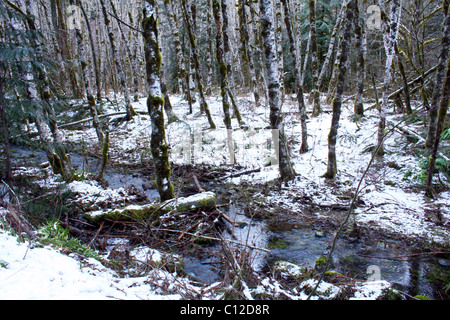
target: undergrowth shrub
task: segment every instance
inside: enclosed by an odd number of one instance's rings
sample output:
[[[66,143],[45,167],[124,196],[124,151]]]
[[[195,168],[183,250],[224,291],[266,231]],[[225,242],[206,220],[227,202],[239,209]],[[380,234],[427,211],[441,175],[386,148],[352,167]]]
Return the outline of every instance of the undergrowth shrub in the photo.
[[[42,243],[45,244],[51,245],[56,248],[61,250],[66,253],[76,253],[86,257],[100,259],[100,257],[95,251],[84,245],[77,239],[69,236],[69,230],[63,228],[60,223],[56,220],[51,220],[38,229],[38,234]]]

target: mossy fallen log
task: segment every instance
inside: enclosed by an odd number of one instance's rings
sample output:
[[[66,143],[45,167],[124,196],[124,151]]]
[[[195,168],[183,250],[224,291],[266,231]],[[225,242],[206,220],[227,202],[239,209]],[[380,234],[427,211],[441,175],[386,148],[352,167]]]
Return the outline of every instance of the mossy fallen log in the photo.
[[[172,199],[159,203],[153,203],[141,205],[129,205],[123,208],[85,212],[84,217],[92,223],[97,223],[102,220],[125,221],[133,221],[153,218],[155,219],[161,215],[173,212],[185,212],[203,210],[209,212],[216,210],[216,195],[212,192],[203,192],[191,196]]]

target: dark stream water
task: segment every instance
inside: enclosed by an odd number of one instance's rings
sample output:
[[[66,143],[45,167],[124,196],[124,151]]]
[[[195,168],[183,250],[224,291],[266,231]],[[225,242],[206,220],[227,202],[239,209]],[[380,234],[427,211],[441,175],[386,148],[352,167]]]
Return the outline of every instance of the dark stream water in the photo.
[[[411,248],[407,247],[400,241],[363,238],[352,240],[340,238],[332,256],[333,264],[331,269],[361,279],[366,279],[370,276],[376,276],[380,280],[385,280],[395,285],[396,288],[412,296],[422,295],[438,299],[450,299],[450,289],[447,295],[443,287],[450,282],[450,256],[428,255],[419,255]],[[224,238],[256,247],[269,249],[270,253],[260,250],[252,250],[252,266],[257,272],[271,266],[277,260],[287,261],[313,269],[317,258],[328,255],[334,235],[326,230],[318,231],[310,227],[298,228],[288,228],[284,231],[275,232],[267,230],[265,222],[259,221],[253,221],[244,215],[237,206],[231,205],[226,211],[227,215],[238,223],[239,227],[230,226],[229,231],[224,231]],[[210,284],[220,279],[216,270],[215,266],[219,261],[212,256],[205,259],[194,257],[185,257],[185,271],[196,279]],[[151,200],[158,198],[157,190],[150,188],[144,188],[143,184],[148,183],[145,177],[136,174],[119,172],[109,169],[105,175],[110,188],[119,188],[133,185],[146,195]],[[30,163],[39,164],[47,161],[45,152],[12,146],[15,166],[24,163]],[[71,154],[74,170],[88,170],[94,173],[99,166],[99,160]]]
[[[156,189],[145,187],[150,181],[143,175],[135,173],[125,173],[120,170],[117,170],[113,168],[107,168],[103,178],[108,182],[108,186],[112,189],[125,188],[133,186],[146,195],[150,201],[160,198]],[[11,147],[15,165],[25,164],[30,164],[34,165],[43,163],[48,161],[45,152],[32,150],[24,147],[14,146]],[[80,154],[72,153],[70,155],[73,168],[75,171],[98,174],[101,163],[101,160],[93,157],[78,155]]]
[[[450,295],[445,292],[444,287],[450,280],[450,255],[441,255],[419,254],[412,248],[405,246],[401,241],[385,239],[381,240],[364,237],[357,239],[350,239],[340,236],[332,255],[332,264],[329,270],[335,270],[347,276],[361,280],[383,280],[393,284],[394,288],[402,291],[412,296],[421,295],[437,299],[450,299]],[[268,271],[276,261],[287,261],[308,268],[314,268],[317,259],[323,256],[328,256],[335,233],[324,230],[316,230],[311,227],[298,227],[297,224],[276,232],[268,230],[265,222],[252,220],[247,217],[235,206],[231,204],[226,214],[239,224],[238,228],[230,225],[230,231],[224,231],[224,239],[232,239],[243,244],[247,243],[255,247],[269,249],[270,253],[258,250],[252,250],[252,267],[257,271]],[[202,281],[211,283],[219,279],[214,267],[214,259],[208,258],[204,260],[192,259],[186,263],[186,271]]]

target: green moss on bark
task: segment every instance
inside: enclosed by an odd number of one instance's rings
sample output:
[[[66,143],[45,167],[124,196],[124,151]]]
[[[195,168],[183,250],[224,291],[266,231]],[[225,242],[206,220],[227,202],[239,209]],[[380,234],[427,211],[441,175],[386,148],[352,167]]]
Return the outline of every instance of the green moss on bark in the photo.
[[[144,0],[144,18],[142,23],[143,29],[144,47],[146,62],[147,80],[149,91],[147,102],[148,111],[151,119],[152,134],[151,135],[151,146],[152,154],[155,166],[155,171],[158,190],[162,201],[174,198],[174,188],[170,181],[171,172],[169,160],[168,146],[165,138],[164,115],[163,109],[164,103],[164,98],[161,92],[161,73],[162,57],[159,46],[158,37],[158,32],[156,16],[156,5],[154,0]]]

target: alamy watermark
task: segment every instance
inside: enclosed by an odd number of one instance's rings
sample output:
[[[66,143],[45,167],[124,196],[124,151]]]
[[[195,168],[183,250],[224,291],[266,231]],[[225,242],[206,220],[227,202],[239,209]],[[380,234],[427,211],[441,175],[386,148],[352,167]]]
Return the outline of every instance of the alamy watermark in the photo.
[[[381,270],[379,266],[375,265],[371,265],[367,267],[366,273],[369,274],[369,277],[368,277],[366,282],[377,282],[381,281]]]
[[[278,165],[279,137],[279,130],[265,129],[233,130],[220,129],[212,130],[203,130],[200,128],[193,128],[187,127],[182,130],[182,135],[177,129],[173,135],[170,129],[167,130],[168,143],[171,147],[170,154],[171,161],[180,164],[199,164],[232,165],[237,164],[249,168],[269,167]]]
[[[367,8],[366,12],[367,16],[366,23],[366,25],[369,30],[380,30],[381,28],[381,10],[379,6],[377,5],[371,5]]]
[[[82,13],[80,7],[76,5],[69,5],[66,9],[66,25],[68,30],[73,30],[77,29],[80,30],[81,28],[81,23]]]

